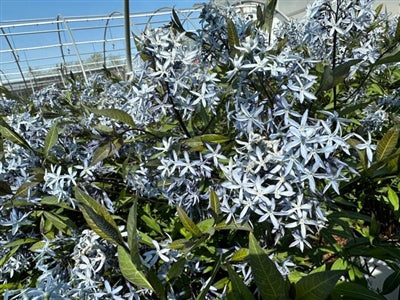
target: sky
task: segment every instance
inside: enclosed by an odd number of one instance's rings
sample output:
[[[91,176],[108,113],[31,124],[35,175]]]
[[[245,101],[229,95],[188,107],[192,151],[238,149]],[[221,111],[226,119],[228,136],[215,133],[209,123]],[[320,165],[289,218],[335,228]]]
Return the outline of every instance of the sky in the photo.
[[[114,11],[123,11],[123,0],[0,0],[0,22],[3,22],[7,20],[16,20],[38,18],[48,18],[55,17],[59,14],[66,16],[89,15],[107,15]],[[203,2],[205,1],[187,0],[130,0],[130,9],[132,13],[136,12],[153,11],[161,7],[167,6],[181,8],[191,8],[196,3]]]

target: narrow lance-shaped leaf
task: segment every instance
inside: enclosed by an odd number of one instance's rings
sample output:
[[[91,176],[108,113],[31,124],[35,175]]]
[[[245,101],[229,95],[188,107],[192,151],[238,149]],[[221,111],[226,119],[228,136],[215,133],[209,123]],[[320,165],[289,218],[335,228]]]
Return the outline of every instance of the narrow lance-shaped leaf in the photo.
[[[21,185],[16,192],[14,196],[14,198],[21,197],[26,197],[28,195],[29,189],[33,188],[34,187],[40,183],[38,182],[35,181],[31,182],[26,182]]]
[[[399,131],[397,127],[392,127],[394,128],[389,129],[379,142],[378,141],[376,152],[376,157],[377,161],[379,161],[385,158],[391,154],[392,154],[396,147],[399,137]]]
[[[131,116],[127,113],[126,112],[119,109],[98,109],[90,108],[89,111],[97,115],[102,115],[100,116],[108,117],[113,119],[124,123],[132,127],[135,127],[135,124]]]
[[[277,0],[266,0],[266,4],[264,12],[264,20],[263,29],[270,35],[271,35],[273,22],[274,15],[277,3]]]
[[[238,52],[238,51],[235,47],[235,46],[239,46],[239,39],[237,31],[234,23],[231,19],[227,18],[226,17],[228,36],[228,43],[230,52],[230,56],[233,58]]]
[[[183,209],[178,206],[177,205],[177,210],[179,218],[185,228],[196,237],[200,237],[202,234],[201,230],[197,227],[197,226],[188,216],[184,211]]]
[[[250,232],[249,237],[249,258],[255,281],[263,299],[269,299],[273,300],[282,298],[286,297],[287,293],[286,286],[285,282],[281,274],[277,269],[275,265],[268,256],[264,249],[260,247],[257,241],[252,232]]]
[[[25,139],[16,132],[1,118],[0,119],[0,133],[4,138],[21,146],[25,148],[30,150],[35,153],[35,152],[30,146]]]
[[[133,262],[138,266],[142,265],[141,264],[138,247],[137,225],[137,198],[132,199],[134,202],[129,212],[127,222],[127,223],[128,245],[130,250],[130,254]]]
[[[138,270],[134,263],[132,261],[129,254],[126,251],[123,247],[119,245],[118,248],[118,257],[119,265],[121,272],[124,277],[125,278],[133,284],[140,288],[146,288],[146,289],[154,291],[154,290],[150,283],[147,279],[145,275],[145,274]]]
[[[385,54],[379,59],[376,61],[374,65],[376,66],[384,64],[395,63],[400,62],[400,46],[397,47],[391,51]]]
[[[216,193],[212,188],[210,191],[210,207],[213,212],[217,215],[219,214],[220,210],[220,202],[218,197]]]
[[[230,293],[228,291],[228,299],[234,299],[251,300],[255,299],[253,295],[243,281],[239,276],[232,268],[228,263],[227,265],[226,265],[229,276],[229,278],[231,282],[232,289]]]
[[[77,187],[75,189],[75,197],[79,203],[79,207],[86,221],[93,231],[103,238],[111,242],[116,244],[123,245],[124,243],[123,239],[117,225],[109,212],[100,204],[91,197],[85,193]]]
[[[336,271],[326,271],[310,274],[302,278],[297,282],[295,286],[296,292],[296,300],[318,300],[325,299],[329,296],[336,284],[339,279],[345,272],[338,270]]]
[[[59,123],[55,122],[50,129],[47,134],[45,139],[44,152],[44,156],[47,157],[50,150],[56,143],[58,139],[58,124]]]
[[[203,286],[200,293],[196,298],[196,300],[203,300],[205,299],[210,288],[213,283],[216,276],[220,268],[221,262],[221,258],[219,258],[215,263],[215,264],[213,267],[213,272],[210,279],[209,280],[205,287]]]

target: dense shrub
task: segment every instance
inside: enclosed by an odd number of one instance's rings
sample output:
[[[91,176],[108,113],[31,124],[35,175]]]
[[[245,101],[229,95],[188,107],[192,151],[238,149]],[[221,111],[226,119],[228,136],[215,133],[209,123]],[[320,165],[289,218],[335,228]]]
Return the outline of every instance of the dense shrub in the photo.
[[[0,132],[2,137],[0,180],[0,244],[0,288],[6,299],[137,299],[246,298],[283,299],[291,298],[318,299],[341,297],[355,291],[381,297],[395,289],[400,274],[398,241],[399,201],[399,101],[400,21],[372,8],[372,1],[318,1],[310,5],[304,18],[272,26],[274,0],[257,12],[258,20],[245,19],[232,10],[224,11],[214,5],[205,5],[201,15],[201,30],[186,32],[175,13],[169,26],[146,30],[135,38],[141,67],[128,82],[109,75],[92,77],[87,86],[74,77],[67,88],[53,86],[36,93],[26,100],[14,99],[1,102]],[[386,262],[395,272],[380,291],[368,290],[366,280],[370,274],[363,257],[374,257]]]

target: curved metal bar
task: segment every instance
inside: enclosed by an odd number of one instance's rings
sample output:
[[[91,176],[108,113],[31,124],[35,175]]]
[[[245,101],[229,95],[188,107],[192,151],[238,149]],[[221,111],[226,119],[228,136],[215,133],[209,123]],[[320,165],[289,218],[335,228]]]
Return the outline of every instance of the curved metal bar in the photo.
[[[123,15],[122,12],[116,11],[114,11],[109,15],[105,25],[103,39],[103,63],[105,68],[106,66],[106,44],[107,40],[106,39],[108,26],[112,16],[115,14],[118,14]]]
[[[1,26],[0,28],[2,32],[3,33],[8,45],[11,50],[16,63],[19,71],[23,80],[24,84],[27,90],[28,89],[29,89],[28,85],[26,81],[21,67],[19,63],[19,59],[17,54],[12,46],[12,45],[5,31]]]
[[[188,15],[185,14],[180,11],[181,10],[175,9],[176,12],[180,14],[180,15],[184,17],[184,21],[183,21],[182,25],[187,21],[191,24],[194,29],[197,29],[197,27],[194,23],[190,18],[191,14],[195,11],[190,11]]]
[[[86,74],[81,57],[74,38],[71,30],[68,24],[68,23],[60,13],[57,17],[57,21],[58,20],[60,19],[64,24],[67,30],[72,43],[73,43],[74,49],[76,53],[78,59],[82,72],[82,74],[84,78],[86,84],[88,84],[88,80]]]

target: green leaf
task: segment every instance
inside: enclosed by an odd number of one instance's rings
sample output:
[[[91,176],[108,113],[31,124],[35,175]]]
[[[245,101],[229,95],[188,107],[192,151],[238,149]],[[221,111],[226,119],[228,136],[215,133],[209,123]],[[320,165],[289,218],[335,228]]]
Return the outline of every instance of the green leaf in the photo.
[[[2,247],[6,248],[18,246],[31,243],[37,242],[38,240],[34,238],[25,238],[23,239],[19,239],[8,243],[2,246]]]
[[[266,3],[264,11],[264,16],[263,29],[270,35],[271,35],[273,24],[273,20],[277,3],[277,0],[266,0]]]
[[[185,31],[182,24],[181,23],[181,22],[175,10],[176,9],[172,9],[172,22],[173,24],[175,29],[179,31],[177,32],[183,32]]]
[[[126,112],[119,109],[99,109],[89,108],[89,111],[95,114],[111,118],[118,121],[122,122],[132,127],[135,127],[135,124],[131,116],[127,113]]]
[[[147,227],[148,227],[158,233],[162,235],[163,235],[163,233],[160,226],[156,220],[150,216],[146,215],[142,215],[141,218]]]
[[[304,277],[297,282],[295,286],[296,292],[296,300],[304,299],[305,300],[319,300],[326,299],[334,288],[336,283],[339,279],[345,272],[338,270],[336,271],[325,271],[311,274]]]
[[[241,299],[245,300],[250,299],[255,299],[253,295],[243,281],[238,275],[232,268],[228,263],[226,266],[229,276],[229,280],[230,278],[232,285],[232,287],[231,296],[228,291],[228,298],[235,299]]]
[[[400,46],[397,47],[391,51],[385,54],[379,59],[376,61],[374,65],[376,66],[384,64],[387,64],[400,62]]]
[[[394,44],[400,41],[400,17],[398,17],[397,24],[395,32],[395,35],[392,41],[392,44]]]
[[[376,157],[378,161],[382,160],[388,156],[393,153],[396,148],[399,136],[399,131],[397,127],[392,127],[391,129],[386,132],[386,133],[378,143],[377,146],[376,153]]]
[[[93,154],[93,157],[90,166],[94,166],[95,165],[99,162],[107,158],[112,156],[121,148],[122,144],[122,140],[120,139],[116,139],[112,142],[108,141],[102,144],[97,148]]]
[[[175,278],[180,276],[183,271],[186,261],[186,259],[184,258],[180,258],[179,260],[172,264],[169,270],[168,271],[166,278],[167,281],[170,281]]]
[[[207,284],[204,288],[203,286],[200,293],[196,298],[196,300],[202,300],[206,299],[207,294],[211,286],[212,285],[217,274],[220,269],[221,262],[221,258],[219,258],[215,263],[215,264],[212,269],[213,271],[212,275]]]
[[[44,205],[48,205],[55,206],[70,210],[74,210],[74,209],[64,202],[60,201],[59,201],[58,197],[52,196],[46,196],[48,197],[44,197],[40,200],[40,204]]]
[[[397,288],[400,286],[400,269],[398,269],[396,270],[386,278],[383,284],[382,293],[383,295],[388,294],[392,292]]]
[[[123,245],[124,243],[123,239],[117,225],[109,212],[101,205],[91,197],[77,187],[75,187],[75,196],[79,204],[79,207],[86,221],[91,229],[95,232],[101,237],[111,242],[119,245]]]
[[[34,187],[40,183],[36,181],[32,181],[34,182],[26,182],[21,185],[16,192],[14,196],[14,198],[21,197],[27,197],[29,189],[33,188]]]
[[[0,180],[0,196],[11,195],[12,193],[12,191],[9,185],[6,181]]]
[[[20,246],[19,245],[15,247],[10,250],[7,254],[0,258],[0,268],[17,252]]]
[[[47,134],[45,139],[44,150],[44,156],[47,157],[50,150],[56,143],[58,139],[58,124],[59,123],[55,122],[50,129]]]
[[[219,199],[217,195],[213,189],[210,189],[210,206],[211,210],[216,214],[214,215],[218,215],[220,211],[220,203]]]
[[[191,233],[195,236],[199,238],[202,234],[201,230],[197,227],[197,226],[187,215],[184,211],[183,209],[178,206],[177,205],[177,210],[179,218],[184,227]]]
[[[386,298],[369,289],[361,285],[351,282],[342,282],[337,285],[333,290],[331,296],[332,300],[346,299],[359,300],[384,300]]]
[[[134,201],[132,207],[131,207],[128,215],[127,224],[128,246],[130,250],[130,254],[133,262],[138,266],[142,265],[141,264],[138,247],[137,223],[137,197],[132,200]]]
[[[240,248],[234,253],[230,260],[232,262],[239,262],[244,260],[248,257],[249,253],[249,249],[247,248]]]
[[[251,231],[252,229],[248,222],[242,224],[238,224],[234,221],[229,221],[231,222],[227,223],[224,221],[217,224],[216,223],[215,230],[236,230]]]
[[[350,69],[353,66],[357,64],[363,60],[361,59],[352,59],[341,64],[333,69],[334,85],[334,86],[341,82],[349,75]]]
[[[138,270],[134,263],[132,261],[129,254],[127,252],[122,246],[118,245],[118,257],[119,265],[121,272],[125,279],[126,279],[133,284],[140,288],[145,288],[149,290],[154,291],[154,290],[150,283],[142,272]]]
[[[4,138],[21,146],[35,153],[35,152],[29,145],[24,138],[17,133],[1,118],[0,119],[0,133]]]
[[[399,198],[397,194],[394,190],[389,187],[388,188],[388,198],[395,211],[398,211],[399,209]]]
[[[50,212],[44,211],[44,215],[48,221],[52,223],[55,227],[64,233],[68,235],[71,235],[71,228],[75,228],[76,227],[70,219],[66,217],[56,215]]]
[[[234,23],[231,19],[227,18],[226,19],[228,35],[228,41],[230,56],[233,58],[238,52],[238,51],[235,47],[235,46],[239,46],[239,39],[237,31]]]
[[[249,259],[255,281],[263,299],[269,299],[273,300],[282,298],[286,297],[287,293],[285,282],[281,274],[277,269],[275,265],[264,250],[264,249],[260,247],[257,241],[252,232],[250,232],[249,237]]]

